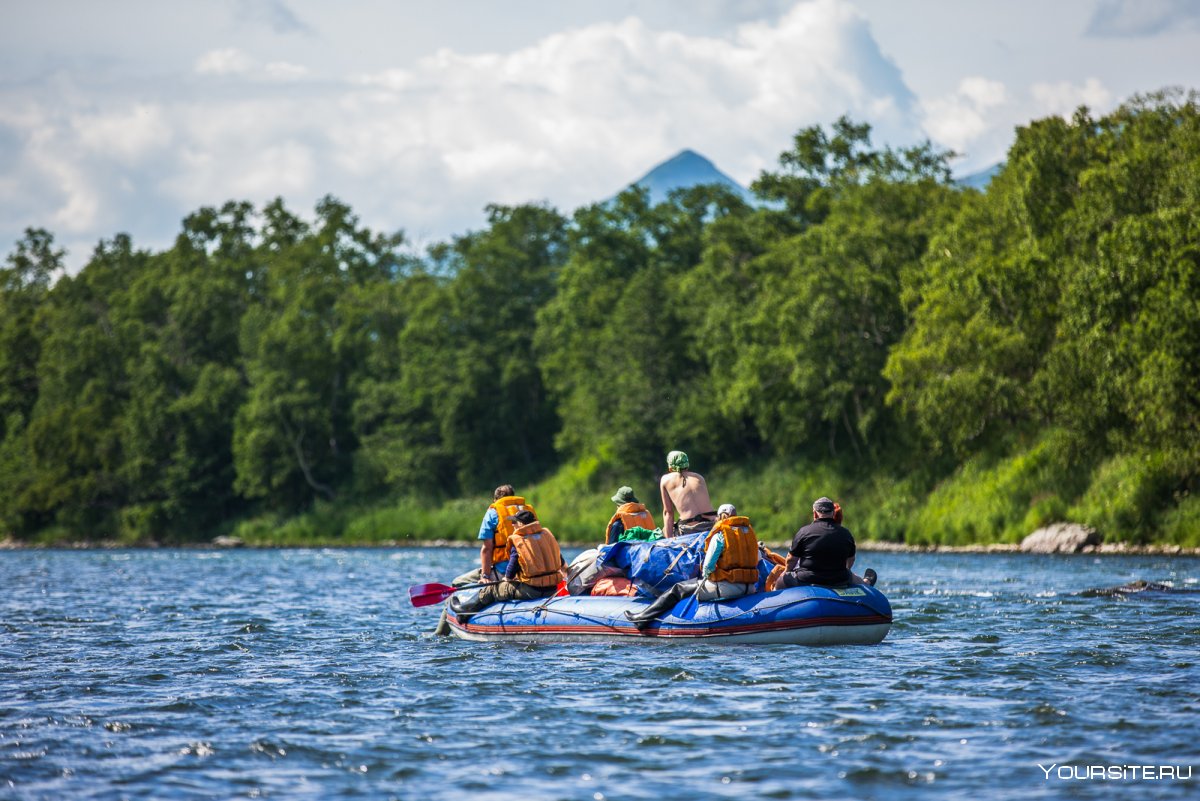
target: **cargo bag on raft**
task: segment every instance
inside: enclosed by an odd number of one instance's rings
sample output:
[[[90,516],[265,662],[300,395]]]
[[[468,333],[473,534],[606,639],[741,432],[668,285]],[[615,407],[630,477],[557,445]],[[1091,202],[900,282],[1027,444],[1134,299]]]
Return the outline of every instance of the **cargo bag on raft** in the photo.
[[[594,564],[600,569],[614,568],[633,581],[642,593],[657,596],[668,590],[679,582],[699,577],[703,561],[705,541],[708,531],[694,534],[657,540],[652,542],[635,542],[623,541],[601,547]],[[774,564],[764,556],[760,556],[758,566],[759,578],[756,589],[760,592]]]
[[[634,526],[621,533],[617,539],[622,542],[626,541],[637,542],[647,542],[656,541],[664,537],[662,529],[658,528],[652,529],[648,529],[638,526]]]
[[[597,581],[605,578],[620,577],[624,575],[618,568],[603,565],[598,562],[599,549],[590,549],[583,552],[569,563],[567,578],[567,591],[569,595],[588,595]]]
[[[592,596],[624,596],[631,597],[639,595],[637,588],[629,579],[622,577],[602,578],[594,585],[591,591]]]

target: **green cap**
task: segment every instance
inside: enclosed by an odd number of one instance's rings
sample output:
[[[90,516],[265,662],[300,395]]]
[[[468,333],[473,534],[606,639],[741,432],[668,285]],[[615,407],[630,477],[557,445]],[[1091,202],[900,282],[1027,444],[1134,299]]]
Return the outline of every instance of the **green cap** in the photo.
[[[615,503],[619,504],[634,503],[639,502],[634,493],[633,489],[628,486],[621,486],[611,499]]]
[[[671,451],[667,457],[667,465],[670,470],[677,471],[687,470],[690,465],[688,456],[685,452],[679,451]]]

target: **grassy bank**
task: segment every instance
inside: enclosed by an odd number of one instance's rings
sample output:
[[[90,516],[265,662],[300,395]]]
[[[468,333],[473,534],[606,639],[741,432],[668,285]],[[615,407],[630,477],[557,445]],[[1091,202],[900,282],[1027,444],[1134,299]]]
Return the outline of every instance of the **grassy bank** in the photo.
[[[753,520],[762,540],[783,543],[809,517],[812,499],[824,494],[839,500],[846,509],[846,523],[859,539],[927,546],[1014,544],[1040,526],[1061,521],[1079,522],[1096,528],[1105,542],[1200,547],[1200,499],[1172,479],[1180,473],[1180,454],[1129,454],[1090,462],[1066,455],[1052,434],[1006,453],[973,458],[946,475],[869,472],[854,462],[771,461],[701,468],[708,478],[714,504],[733,502]],[[377,544],[428,541],[473,541],[490,495],[484,494],[431,504],[420,498],[402,498],[372,506],[319,505],[308,514],[290,518],[260,517],[241,522],[229,532],[251,545]],[[591,460],[564,467],[542,481],[517,489],[535,505],[542,519],[565,542],[584,544],[599,541],[614,507],[609,498],[618,485],[629,484],[662,522],[654,477],[619,476]]]

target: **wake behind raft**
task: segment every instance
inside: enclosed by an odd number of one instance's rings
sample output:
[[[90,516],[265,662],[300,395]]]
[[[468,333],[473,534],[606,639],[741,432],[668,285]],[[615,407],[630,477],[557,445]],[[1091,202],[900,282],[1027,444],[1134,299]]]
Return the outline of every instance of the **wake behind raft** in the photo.
[[[764,557],[760,560],[758,592],[727,601],[698,602],[693,598],[684,599],[662,618],[639,631],[625,616],[625,611],[639,611],[673,584],[698,574],[702,557],[704,534],[645,543],[621,542],[601,548],[592,573],[625,575],[646,592],[640,597],[600,596],[577,594],[535,600],[498,603],[460,619],[451,606],[446,614],[452,634],[460,639],[478,641],[551,642],[580,641],[702,641],[718,643],[827,645],[836,644],[878,644],[889,634],[893,612],[886,597],[874,587],[862,585],[839,587],[803,586],[768,592],[761,591],[773,564]]]

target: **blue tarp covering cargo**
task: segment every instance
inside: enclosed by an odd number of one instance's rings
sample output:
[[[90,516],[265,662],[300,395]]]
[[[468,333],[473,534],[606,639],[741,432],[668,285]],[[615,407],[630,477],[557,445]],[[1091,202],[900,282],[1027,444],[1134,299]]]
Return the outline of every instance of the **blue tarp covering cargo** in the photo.
[[[658,595],[669,589],[678,582],[698,577],[703,560],[703,550],[707,531],[694,534],[648,542],[619,542],[601,547],[597,562],[600,567],[614,567],[619,569],[647,594]],[[759,589],[773,565],[763,556],[759,562]]]

